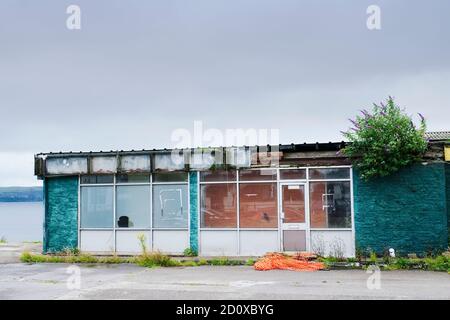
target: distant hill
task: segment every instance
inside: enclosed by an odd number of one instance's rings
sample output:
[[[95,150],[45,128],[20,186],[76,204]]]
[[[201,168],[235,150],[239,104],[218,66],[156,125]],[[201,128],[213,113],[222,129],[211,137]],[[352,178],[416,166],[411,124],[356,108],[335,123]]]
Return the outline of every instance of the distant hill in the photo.
[[[43,187],[0,187],[0,202],[38,202],[43,201]]]

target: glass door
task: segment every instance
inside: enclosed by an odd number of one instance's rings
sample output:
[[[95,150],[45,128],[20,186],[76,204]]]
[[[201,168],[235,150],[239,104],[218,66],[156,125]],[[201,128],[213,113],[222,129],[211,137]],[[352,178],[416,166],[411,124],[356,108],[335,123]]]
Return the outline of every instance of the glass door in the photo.
[[[307,234],[307,212],[308,214],[307,206],[305,184],[303,183],[283,183],[280,185],[281,203],[281,233],[282,250],[290,252],[306,251],[308,247]]]

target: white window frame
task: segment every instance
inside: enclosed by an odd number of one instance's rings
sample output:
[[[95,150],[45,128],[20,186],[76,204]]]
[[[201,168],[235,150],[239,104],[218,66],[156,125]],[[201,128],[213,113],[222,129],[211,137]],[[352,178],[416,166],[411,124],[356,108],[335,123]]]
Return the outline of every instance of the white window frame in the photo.
[[[81,231],[113,231],[113,251],[117,253],[117,232],[128,231],[138,231],[149,232],[151,236],[151,241],[152,249],[153,251],[153,235],[155,231],[186,231],[189,236],[190,230],[190,198],[189,191],[190,179],[189,172],[186,172],[187,176],[187,181],[171,182],[153,182],[153,173],[147,173],[150,177],[148,182],[117,182],[117,174],[113,174],[113,183],[103,183],[95,184],[97,183],[83,184],[81,182],[81,175],[78,175],[78,248],[81,249]],[[153,185],[187,185],[187,196],[188,200],[187,207],[187,226],[184,228],[155,228],[153,225]],[[116,215],[116,211],[117,195],[116,197],[117,186],[150,186],[149,190],[150,194],[149,196],[150,202],[149,201],[150,211],[150,227],[146,228],[139,227],[125,228],[121,228],[116,226],[117,219]],[[99,186],[104,186],[113,187],[113,228],[81,228],[81,187],[97,187]]]
[[[278,250],[282,251],[282,227],[280,223],[281,210],[280,205],[281,197],[280,188],[280,184],[285,183],[297,183],[304,184],[306,188],[307,205],[307,215],[308,219],[307,226],[307,244],[310,246],[311,231],[352,231],[352,252],[355,253],[355,238],[354,215],[353,180],[353,170],[351,165],[341,165],[337,166],[315,166],[307,167],[303,166],[295,167],[276,167],[235,169],[236,171],[236,180],[230,181],[213,181],[211,182],[201,181],[200,171],[197,171],[198,183],[198,227],[199,251],[201,254],[201,242],[200,240],[202,231],[236,231],[237,243],[238,247],[237,254],[240,255],[240,231],[278,231]],[[323,181],[336,182],[346,181],[350,183],[351,215],[351,228],[311,228],[310,223],[310,196],[309,192],[310,188],[310,182],[325,182]],[[277,221],[277,228],[240,228],[240,200],[239,187],[241,183],[249,184],[252,183],[276,183],[277,193],[277,206],[278,210]],[[209,184],[236,184],[237,190],[237,227],[229,228],[213,228],[201,227],[201,213],[202,201],[200,192],[201,186]],[[349,169],[349,178],[341,179],[309,179],[309,169],[336,169],[338,168]],[[239,170],[276,170],[276,180],[266,180],[240,181]],[[280,179],[280,170],[291,170],[293,169],[304,169],[306,172],[306,179]],[[311,250],[308,246],[307,250]]]

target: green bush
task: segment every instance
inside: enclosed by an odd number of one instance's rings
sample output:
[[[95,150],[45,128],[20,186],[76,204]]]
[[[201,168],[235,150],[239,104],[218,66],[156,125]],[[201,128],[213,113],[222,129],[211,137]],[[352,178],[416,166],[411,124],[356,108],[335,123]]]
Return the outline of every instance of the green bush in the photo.
[[[424,259],[427,270],[438,271],[450,271],[450,260],[448,257],[444,256],[439,256],[435,258],[428,258]]]
[[[358,115],[355,120],[349,119],[354,127],[342,133],[349,143],[342,151],[345,155],[350,156],[362,179],[367,180],[374,177],[381,177],[389,175],[408,165],[421,159],[427,149],[427,142],[425,138],[426,124],[423,116],[419,114],[421,118],[419,128],[416,127],[411,118],[398,106],[394,102],[393,98],[389,97],[386,103],[379,106],[375,104],[371,113],[365,110],[361,111],[362,115]]]
[[[150,253],[144,254],[135,258],[135,260],[137,265],[151,268],[152,267],[168,267],[179,266],[180,262],[177,261],[168,256],[163,254],[158,251]]]
[[[208,265],[209,264],[207,260],[205,259],[200,259],[197,263],[198,266]]]
[[[256,261],[253,259],[248,259],[245,263],[245,265],[249,266],[253,266],[254,265]]]
[[[180,262],[180,265],[186,267],[193,267],[198,266],[198,263],[194,261],[190,260],[191,261],[184,261]]]
[[[113,256],[98,257],[87,254],[70,255],[66,254],[53,255],[49,255],[33,254],[29,252],[23,252],[21,255],[20,260],[25,263],[78,263],[89,264],[102,263],[109,264],[128,263],[133,262],[129,259],[120,257],[115,255]]]
[[[184,256],[194,257],[198,255],[198,252],[189,247],[190,248],[186,248],[183,252]]]

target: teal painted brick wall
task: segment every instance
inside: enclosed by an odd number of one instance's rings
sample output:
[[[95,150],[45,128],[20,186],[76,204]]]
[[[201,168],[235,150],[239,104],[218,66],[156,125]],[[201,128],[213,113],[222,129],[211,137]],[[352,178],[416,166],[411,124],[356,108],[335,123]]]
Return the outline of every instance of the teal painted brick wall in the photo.
[[[198,213],[198,177],[197,172],[189,172],[189,181],[190,203],[190,248],[194,251],[198,253],[198,218],[199,220]]]
[[[443,250],[447,247],[448,239],[448,229],[446,189],[445,181],[446,177],[445,163],[434,163],[426,165],[418,164],[405,168],[390,176],[365,182],[359,179],[356,169],[354,175],[354,200],[356,244],[357,248],[364,250],[370,249],[381,253],[392,246],[401,256],[410,253],[425,254],[433,250]]]
[[[78,177],[59,177],[55,178],[49,178],[44,181],[45,213],[43,249],[44,253],[59,252],[69,248],[72,249],[77,248],[78,244]]]
[[[446,189],[447,209],[447,220],[449,243],[449,248],[450,246],[450,165],[448,162],[445,166],[446,176]]]

